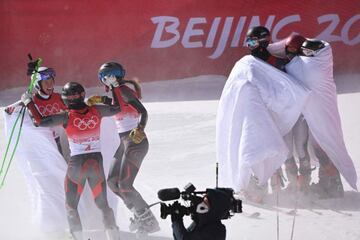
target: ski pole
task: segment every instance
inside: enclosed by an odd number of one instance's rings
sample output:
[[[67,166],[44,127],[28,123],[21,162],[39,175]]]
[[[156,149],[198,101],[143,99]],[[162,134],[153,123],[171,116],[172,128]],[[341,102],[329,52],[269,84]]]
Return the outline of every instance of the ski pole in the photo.
[[[21,116],[21,121],[20,125],[16,139],[15,145],[13,149],[9,160],[7,166],[6,171],[0,184],[0,189],[3,187],[5,179],[16,151],[20,137],[21,132],[25,113],[25,106],[23,106],[20,111],[12,127],[10,136],[7,143],[6,150],[5,154],[2,161],[2,165],[0,171],[0,178],[4,169],[10,145],[11,145],[13,134],[17,125],[19,119]],[[36,61],[35,69],[34,69],[30,84],[29,85],[26,92],[30,93],[32,92],[36,79],[36,75],[33,73],[37,73],[39,68],[42,61],[43,60],[39,57]],[[29,52],[28,56],[31,61],[33,60],[31,55]]]
[[[216,162],[216,188],[218,188],[218,162]]]
[[[9,162],[8,162],[6,170],[4,176],[3,174],[3,179],[1,180],[0,187],[1,188],[3,187],[5,180],[6,177],[10,167],[12,161],[20,139],[20,136],[24,119],[25,113],[25,107],[22,107],[21,109],[21,113],[19,113],[19,117],[21,114],[21,120],[18,132],[16,139],[15,145],[13,149],[12,154],[11,154]]]
[[[42,60],[43,59],[39,58],[36,60],[36,64],[34,72],[33,70],[33,74],[31,80],[31,81],[28,87],[28,92],[31,93],[33,89],[35,81],[36,81],[36,75],[34,73],[37,73],[40,66],[42,62]],[[28,56],[30,60],[33,60],[31,55],[29,52]]]
[[[11,131],[8,142],[6,147],[5,154],[3,158],[1,167],[0,172],[0,177],[3,171],[6,160],[6,159],[9,149],[11,141],[12,138],[15,130],[15,126],[17,125],[18,121],[19,120],[21,116],[23,111],[23,107],[22,107],[15,121],[11,130]]]
[[[22,107],[15,121],[11,130],[5,153],[0,170],[0,177],[2,173],[8,152],[12,139],[14,131],[21,116],[23,111],[23,109]],[[35,79],[37,78],[33,77],[27,89],[28,92],[31,92],[33,87],[34,81],[32,80],[37,80]],[[18,101],[14,103],[7,107],[16,107],[22,105],[22,103],[20,99],[19,101]],[[35,66],[35,70],[33,73],[38,71],[38,69],[42,61],[43,60],[39,58],[38,60],[37,58],[37,65]],[[33,59],[30,53],[27,55],[31,62]]]

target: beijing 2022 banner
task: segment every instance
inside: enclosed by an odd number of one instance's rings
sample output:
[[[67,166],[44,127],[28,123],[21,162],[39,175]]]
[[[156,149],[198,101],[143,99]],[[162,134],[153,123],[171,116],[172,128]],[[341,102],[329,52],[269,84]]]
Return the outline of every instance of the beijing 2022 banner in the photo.
[[[279,0],[275,1],[250,1],[186,0],[118,1],[114,0],[104,1],[82,1],[60,0],[45,1],[39,0],[24,1],[2,0],[0,4],[1,23],[0,28],[0,89],[24,86],[29,80],[26,74],[27,54],[31,53],[35,57],[42,57],[44,66],[54,67],[57,73],[56,84],[61,85],[69,81],[79,81],[88,87],[99,85],[97,78],[97,70],[102,63],[108,61],[118,61],[125,67],[128,78],[136,77],[143,81],[176,79],[208,74],[228,75],[235,62],[248,52],[244,43],[246,31],[254,25],[265,25],[271,32],[272,41],[278,41],[296,32],[310,38],[317,38],[330,42],[334,50],[334,74],[359,73],[360,59],[360,1],[348,0],[308,1],[296,2]]]

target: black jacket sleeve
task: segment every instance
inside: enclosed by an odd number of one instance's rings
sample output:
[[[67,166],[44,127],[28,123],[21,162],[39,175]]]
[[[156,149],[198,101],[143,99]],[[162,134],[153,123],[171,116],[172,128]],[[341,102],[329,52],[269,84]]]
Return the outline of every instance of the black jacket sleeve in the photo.
[[[183,219],[182,218],[172,222],[173,234],[174,240],[202,240],[200,233],[197,231],[191,231],[185,228],[183,223]]]
[[[226,230],[224,225],[219,222],[220,223],[206,225],[199,228],[195,227],[193,227],[194,223],[187,229],[185,228],[183,223],[183,219],[180,219],[172,222],[173,234],[174,240],[225,240],[226,236]]]

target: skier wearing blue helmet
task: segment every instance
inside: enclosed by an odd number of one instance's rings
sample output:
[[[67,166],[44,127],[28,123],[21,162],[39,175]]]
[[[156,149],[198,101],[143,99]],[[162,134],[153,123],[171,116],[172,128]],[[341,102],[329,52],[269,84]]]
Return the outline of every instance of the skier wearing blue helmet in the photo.
[[[123,200],[128,209],[134,213],[134,218],[131,219],[130,230],[141,234],[145,234],[155,232],[160,229],[158,222],[149,208],[149,206],[133,185],[134,182],[143,160],[148,151],[149,144],[144,130],[146,126],[148,116],[147,111],[140,101],[141,97],[141,89],[139,84],[133,80],[125,80],[125,70],[122,65],[116,62],[107,62],[102,65],[98,72],[98,79],[105,85],[106,89],[114,89],[113,94],[113,101],[106,97],[95,96],[89,99],[88,104],[99,102],[107,104],[115,104],[120,106],[122,111],[114,116],[116,125],[120,140],[120,145],[115,153],[113,161],[107,180],[110,189]],[[128,84],[132,84],[133,88],[129,87]]]

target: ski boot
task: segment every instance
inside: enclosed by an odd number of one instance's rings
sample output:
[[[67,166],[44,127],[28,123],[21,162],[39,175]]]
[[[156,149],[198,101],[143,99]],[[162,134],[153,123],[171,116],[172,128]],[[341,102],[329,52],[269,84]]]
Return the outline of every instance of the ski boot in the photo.
[[[318,184],[313,187],[313,189],[317,190],[320,198],[342,198],[344,195],[344,191],[339,172],[335,166],[327,155],[322,149],[318,148],[315,152],[320,164],[319,171],[319,180]]]
[[[273,194],[279,191],[285,186],[283,178],[283,173],[281,168],[279,168],[273,175],[270,179],[270,183],[272,191]]]
[[[156,232],[160,230],[159,224],[155,217],[149,208],[145,208],[144,210],[140,211],[132,210],[134,213],[134,217],[130,219],[131,224],[130,222],[129,230],[133,232],[136,231],[137,235],[147,235],[147,234]]]
[[[343,198],[344,196],[344,191],[340,176],[336,176],[330,179],[331,185],[332,186],[328,188],[328,195],[333,198]]]
[[[268,192],[268,187],[267,183],[263,185],[259,185],[258,183],[258,179],[254,176],[251,176],[250,181],[246,190],[241,191],[240,195],[242,195],[244,199],[255,203],[263,203],[263,200],[265,196]]]
[[[106,233],[107,240],[120,240],[120,233],[118,227],[112,227],[114,228],[109,228],[105,230],[105,235]]]
[[[82,231],[74,231],[76,232],[71,232],[72,239],[77,240],[83,240],[83,235]]]
[[[293,193],[297,191],[298,170],[298,167],[293,157],[290,158],[285,161],[285,170],[287,178],[288,183],[286,187],[286,192],[291,193]]]
[[[105,228],[105,233],[107,237],[108,240],[118,240],[120,239],[120,235],[118,226],[116,224],[115,216],[113,210],[110,208],[108,207],[102,210],[103,216],[103,221]]]
[[[298,190],[306,194],[310,191],[309,190],[311,179],[311,174],[312,168],[311,170],[310,160],[307,158],[301,158],[299,162],[300,162],[299,172],[298,181]]]
[[[72,239],[77,240],[83,240],[83,237],[82,226],[78,211],[75,209],[68,207],[67,210],[67,216],[70,228],[70,233],[72,237]]]
[[[342,198],[344,195],[344,191],[339,172],[338,171],[333,165],[327,165],[325,166],[320,166],[319,173],[319,182],[316,184],[312,184],[311,187],[311,192],[317,195],[318,195],[318,197],[322,199],[335,198]]]

